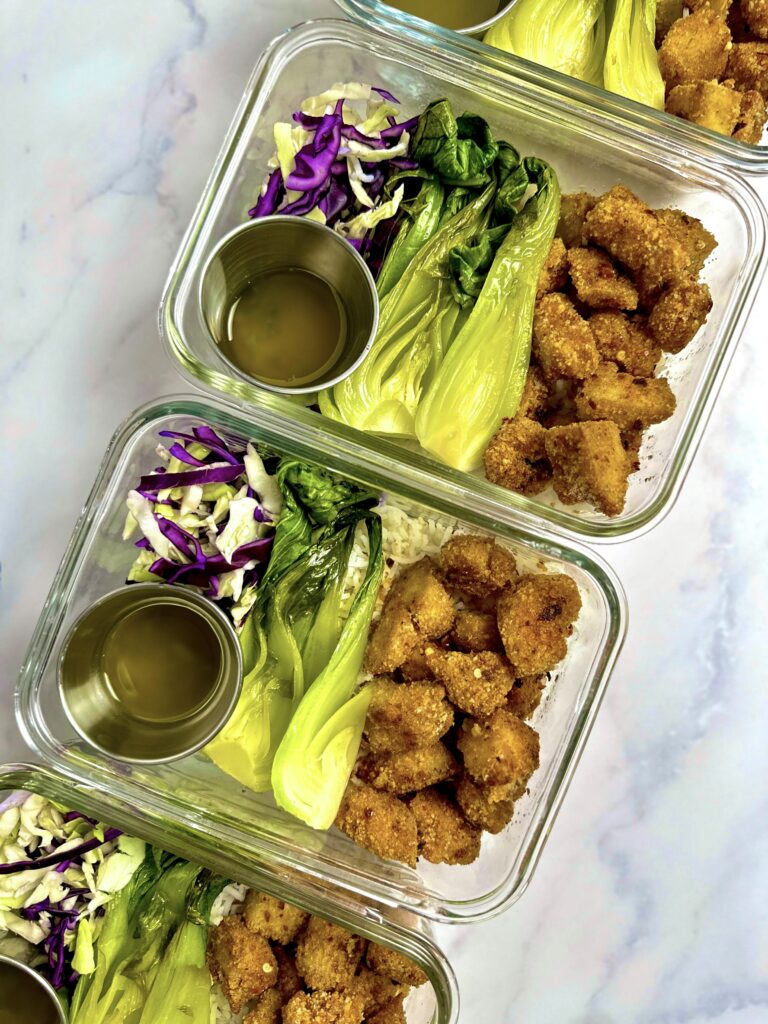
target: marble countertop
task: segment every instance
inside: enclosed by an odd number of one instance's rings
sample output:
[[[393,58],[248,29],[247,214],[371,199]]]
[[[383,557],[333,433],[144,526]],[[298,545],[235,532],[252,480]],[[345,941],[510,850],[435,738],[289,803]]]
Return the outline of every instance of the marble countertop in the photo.
[[[439,932],[462,986],[462,1024],[762,1024],[768,1020],[768,675],[767,500],[768,441],[760,412],[768,394],[768,290],[762,291],[681,499],[661,526],[637,542],[608,549],[607,556],[626,584],[632,619],[630,636],[559,820],[528,892],[508,913],[485,925]],[[291,23],[335,13],[330,0],[238,3],[234,0],[80,1],[76,4],[6,0],[0,11],[1,107],[7,127],[2,153],[2,349],[0,353],[0,462],[7,504],[0,544],[0,694],[0,761],[26,757],[10,708],[15,677],[50,582],[108,439],[118,422],[147,398],[187,388],[159,349],[155,320],[162,283],[248,75],[266,42]]]

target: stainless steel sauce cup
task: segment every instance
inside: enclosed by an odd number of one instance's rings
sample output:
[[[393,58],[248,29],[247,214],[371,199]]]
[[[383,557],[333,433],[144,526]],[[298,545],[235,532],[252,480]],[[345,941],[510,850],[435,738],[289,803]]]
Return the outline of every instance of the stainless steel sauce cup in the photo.
[[[235,707],[242,687],[242,653],[234,628],[225,614],[212,602],[189,588],[158,583],[143,583],[123,586],[99,599],[75,622],[65,641],[58,667],[58,681],[63,707],[72,726],[88,744],[111,757],[132,763],[153,764],[174,761],[195,752],[212,739],[226,723]],[[141,609],[174,605],[194,613],[199,619],[199,628],[208,632],[218,649],[218,663],[207,694],[197,705],[175,716],[158,719],[132,713],[113,691],[103,665],[105,644],[112,629],[131,614]]]
[[[9,956],[0,954],[0,970],[13,972],[15,985],[17,975],[19,985],[24,978],[32,980],[39,988],[41,994],[49,1000],[52,1012],[50,1016],[61,1024],[67,1024],[67,1014],[51,984],[30,966]],[[17,1009],[19,1020],[27,1018],[28,1008],[20,1005]],[[0,1005],[0,1011],[6,1008]]]
[[[347,377],[365,358],[374,340],[378,324],[378,298],[374,280],[366,264],[356,249],[337,233],[324,225],[299,217],[275,215],[242,224],[223,238],[209,258],[201,274],[199,294],[200,311],[207,330],[221,357],[238,377],[271,392],[290,395],[309,394],[332,386]],[[268,272],[288,269],[302,270],[315,275],[333,288],[344,308],[346,325],[344,343],[338,359],[311,383],[294,386],[266,382],[246,373],[231,361],[219,347],[226,336],[227,317],[233,302],[256,277]]]

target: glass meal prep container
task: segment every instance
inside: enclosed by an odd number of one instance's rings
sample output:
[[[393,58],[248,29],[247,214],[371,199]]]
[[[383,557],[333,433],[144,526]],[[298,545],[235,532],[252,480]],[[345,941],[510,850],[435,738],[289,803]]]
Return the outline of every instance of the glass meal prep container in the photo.
[[[203,833],[215,847],[242,849],[266,871],[302,876],[323,887],[333,886],[347,898],[447,922],[480,919],[500,910],[523,892],[543,847],[591,727],[625,631],[625,603],[621,588],[607,567],[585,551],[545,533],[495,522],[481,498],[470,500],[449,481],[424,483],[405,466],[360,462],[356,445],[264,409],[245,417],[232,405],[179,397],[140,409],[114,436],[47,599],[21,672],[16,701],[18,725],[36,754],[79,785],[107,794],[117,807],[141,808],[148,825],[173,821],[191,833]],[[568,649],[531,723],[541,735],[541,763],[505,832],[484,838],[480,858],[470,867],[435,866],[422,860],[416,870],[374,856],[336,830],[316,832],[277,809],[271,797],[246,790],[200,753],[169,765],[131,766],[83,746],[64,713],[57,685],[57,665],[67,630],[88,605],[123,583],[136,553],[132,543],[122,539],[126,496],[141,474],[155,466],[159,430],[186,431],[204,421],[225,436],[253,439],[264,451],[314,462],[374,489],[403,510],[496,537],[514,552],[520,569],[555,569],[569,574],[580,587],[583,607]]]
[[[498,519],[514,518],[598,540],[624,539],[654,525],[672,505],[682,485],[752,303],[763,269],[766,215],[752,187],[714,165],[707,153],[680,148],[664,135],[639,132],[636,127],[580,105],[541,82],[505,77],[458,47],[439,49],[342,21],[323,21],[296,27],[271,45],[252,75],[168,279],[160,313],[163,342],[189,378],[210,393],[225,392],[245,407],[278,409],[305,427],[314,422],[336,443],[354,438],[370,459],[388,463],[397,459],[411,472],[429,473],[490,502]],[[388,88],[400,99],[404,116],[422,111],[430,101],[446,95],[458,111],[470,110],[489,120],[496,136],[510,140],[523,154],[536,154],[553,164],[565,193],[582,190],[600,194],[621,181],[654,207],[677,207],[701,219],[720,243],[702,274],[712,292],[714,307],[705,325],[680,355],[664,357],[663,370],[678,399],[674,416],[644,433],[640,470],[631,476],[623,514],[610,519],[587,505],[565,506],[550,489],[532,499],[491,484],[480,475],[451,470],[422,451],[337,423],[280,396],[268,394],[232,369],[211,341],[202,319],[198,297],[202,270],[221,237],[245,220],[257,197],[274,146],[273,123],[288,119],[303,99],[337,82],[360,80]]]
[[[608,121],[619,118],[632,125],[638,133],[663,133],[675,149],[686,151],[689,147],[700,148],[712,160],[743,173],[761,175],[768,173],[768,130],[764,131],[760,143],[746,143],[684,119],[608,91],[484,43],[480,34],[460,33],[399,10],[379,0],[334,0],[337,6],[354,21],[396,35],[401,43],[404,36],[452,54],[463,53],[468,58],[482,63],[496,74],[546,88],[562,97],[588,106]],[[499,6],[507,13],[515,5],[513,1]]]
[[[302,885],[300,880],[278,867],[268,871],[235,846],[223,847],[212,842],[203,832],[188,829],[184,823],[173,818],[149,818],[132,802],[65,776],[53,768],[27,764],[0,765],[0,802],[13,792],[22,790],[40,795],[98,820],[216,872],[224,877],[259,890],[324,918],[366,938],[391,947],[405,954],[425,971],[430,983],[412,990],[405,1004],[409,1024],[454,1024],[458,1021],[459,1001],[456,980],[449,964],[431,936],[429,926],[412,915],[389,916],[373,913],[369,907],[338,899],[332,892],[317,886]]]

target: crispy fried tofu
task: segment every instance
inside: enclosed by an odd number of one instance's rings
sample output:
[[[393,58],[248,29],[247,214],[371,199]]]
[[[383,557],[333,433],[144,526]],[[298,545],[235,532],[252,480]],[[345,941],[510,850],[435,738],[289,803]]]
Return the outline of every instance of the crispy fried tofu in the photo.
[[[238,1013],[249,1000],[255,999],[277,983],[277,962],[266,940],[250,930],[240,916],[230,916],[210,930],[207,952],[207,964],[212,977],[220,986],[233,1012]]]
[[[365,951],[365,941],[343,928],[313,915],[296,943],[296,965],[298,972],[308,988],[329,991],[343,990],[351,986],[361,960]]]
[[[308,913],[266,894],[251,889],[246,896],[243,912],[245,923],[250,930],[262,936],[269,941],[285,945],[291,943],[309,918]]]
[[[741,106],[736,129],[733,133],[734,138],[746,143],[755,144],[759,143],[762,138],[768,114],[766,107],[766,102],[762,95],[756,90],[749,90],[741,94]]]
[[[587,322],[582,318],[569,298],[561,293],[554,293],[541,298],[536,306],[533,328],[533,354],[538,361],[546,380],[552,382],[560,378],[581,380],[595,372],[599,359],[594,338]]]
[[[375,942],[371,941],[368,946],[366,957],[366,961],[370,969],[377,974],[403,986],[420,987],[427,983],[428,977],[419,966],[403,954]]]
[[[430,664],[436,677],[444,686],[451,702],[461,711],[476,716],[489,715],[504,703],[507,695],[514,683],[515,677],[507,660],[500,654],[488,651],[468,653],[455,651],[435,651],[430,660]]]
[[[768,42],[759,41],[734,44],[729,55],[726,74],[728,78],[734,80],[736,88],[743,92],[758,91],[764,99],[768,100]]]
[[[289,954],[281,945],[273,945],[273,950],[278,966],[277,990],[280,995],[282,1005],[286,1003],[298,992],[302,990],[302,982],[297,970],[294,956]]]
[[[598,422],[582,422],[566,426],[553,428],[547,434],[547,450],[554,472],[553,487],[560,500],[568,505],[586,501],[608,516],[619,515],[624,507],[631,465],[623,446],[620,431],[615,423],[606,420]]]
[[[446,794],[435,788],[427,788],[417,793],[410,802],[417,824],[420,854],[428,861],[435,864],[464,865],[473,863],[479,857],[482,832],[467,822],[456,803]]]
[[[446,692],[442,684],[426,681],[407,683],[396,683],[390,679],[379,678],[372,685],[373,694],[367,716],[365,730],[370,748],[376,754],[386,754],[428,745],[439,740],[453,725],[454,713],[449,703],[445,700]]]
[[[456,618],[451,636],[453,645],[463,651],[471,652],[488,651],[502,651],[502,645],[495,614],[468,609],[457,612]]]
[[[688,17],[680,19],[670,27],[658,51],[659,68],[669,91],[680,85],[699,80],[718,80],[724,75],[728,61],[728,55],[731,44],[731,34],[724,17],[720,17],[708,6],[703,6]]]
[[[354,980],[351,990],[363,1000],[363,1015],[366,1020],[379,1010],[408,991],[407,987],[391,980],[382,973],[377,973],[363,964]]]
[[[383,1007],[374,1015],[368,1019],[367,1024],[407,1024],[403,1001],[403,997],[399,997]]]
[[[395,671],[415,653],[423,642],[410,611],[398,602],[389,600],[389,594],[384,605],[380,619],[373,629],[366,652],[365,663],[367,670],[374,674],[386,674]]]
[[[768,40],[768,0],[741,0],[740,5],[742,15],[750,31],[759,39],[764,40]]]
[[[297,993],[283,1009],[282,1014],[283,1024],[362,1024],[363,1019],[362,1000],[358,995],[347,992],[323,991],[316,991],[312,993]]]
[[[626,453],[629,460],[631,473],[639,470],[641,465],[640,458],[640,452],[642,447],[644,432],[641,427],[640,429],[621,430],[621,437],[622,445]]]
[[[706,260],[717,247],[717,242],[714,236],[707,230],[699,219],[677,209],[661,209],[656,211],[658,218],[667,225],[684,248],[688,256],[688,263],[685,271],[694,276],[698,276],[704,266]]]
[[[739,120],[741,109],[741,94],[733,89],[716,81],[704,81],[689,82],[675,86],[669,93],[666,100],[666,111],[694,123],[729,136],[733,133]]]
[[[561,195],[561,202],[559,220],[556,232],[557,236],[561,238],[567,248],[585,244],[585,220],[587,215],[596,203],[596,197],[585,192]]]
[[[681,279],[663,293],[649,315],[648,324],[650,331],[661,347],[667,352],[676,353],[682,350],[694,337],[705,322],[712,308],[711,292],[706,284],[700,283],[690,276]]]
[[[567,640],[581,607],[581,600],[577,584],[568,575],[557,573],[531,575],[522,578],[517,586],[506,591],[499,600],[498,611],[499,626],[507,656],[514,667],[518,677],[545,673],[553,669],[565,656],[567,649]],[[499,783],[512,780],[498,779]]]
[[[477,786],[469,777],[465,776],[459,782],[456,788],[456,798],[458,805],[468,822],[477,828],[495,835],[500,833],[511,822],[514,812],[514,801],[508,797],[492,800],[489,795],[494,787]],[[507,792],[509,787],[498,787]]]
[[[336,826],[358,844],[385,859],[396,860],[415,868],[418,853],[416,823],[410,808],[396,797],[368,786],[351,783],[347,789],[335,822]]]
[[[245,1017],[244,1024],[281,1024],[283,1001],[277,988],[273,988],[268,990],[259,997],[253,1008]]]
[[[358,762],[357,775],[365,784],[397,796],[404,795],[450,779],[456,775],[458,765],[453,755],[445,745],[439,742],[434,742],[428,745],[385,755],[368,755]]]
[[[566,256],[566,249],[562,239],[556,237],[553,242],[540,274],[537,290],[537,299],[543,295],[559,290],[567,284],[568,274]]]
[[[638,303],[638,291],[625,275],[619,273],[608,255],[599,249],[587,246],[571,248],[567,255],[569,272],[577,296],[580,301],[593,309],[625,310],[629,311],[636,310]]]
[[[529,719],[533,714],[539,705],[547,682],[547,676],[542,674],[518,677],[508,695],[506,706],[514,714],[524,720]]]
[[[483,786],[495,786],[515,783],[518,788],[527,784],[539,764],[539,737],[536,731],[506,709],[498,709],[491,718],[480,721],[469,718],[465,720],[458,741],[458,746],[464,760],[466,771],[477,784]]]
[[[444,641],[439,642],[431,641],[422,641],[416,649],[400,667],[399,673],[406,682],[418,682],[431,681],[433,677],[427,663],[426,650],[435,648],[443,645]]]
[[[529,367],[517,415],[536,420],[546,410],[549,394],[549,389],[540,367],[534,365]]]
[[[636,282],[648,296],[660,291],[667,283],[676,280],[688,265],[687,253],[670,228],[648,206],[626,187],[618,184],[601,197],[586,218],[586,231],[589,239],[606,250],[618,261],[634,273]]]
[[[551,469],[547,460],[544,441],[546,432],[540,423],[519,414],[513,418],[503,420],[499,429],[488,444],[484,454],[484,467],[486,476],[489,481],[510,490],[529,496],[536,495],[546,488],[551,479]]]
[[[590,317],[589,323],[594,335],[601,360],[615,363],[619,369],[635,376],[652,377],[656,366],[661,356],[661,347],[643,327],[644,321],[640,318],[631,319],[621,312],[599,312]]]
[[[581,421],[611,420],[622,429],[646,428],[651,425],[668,419],[675,411],[676,399],[666,379],[650,379],[619,372],[614,363],[602,363],[597,374],[582,384],[576,396],[577,415]]]
[[[448,580],[455,588],[480,598],[500,593],[517,575],[514,556],[490,537],[475,535],[460,535],[452,538],[443,546],[441,553],[441,564]]]

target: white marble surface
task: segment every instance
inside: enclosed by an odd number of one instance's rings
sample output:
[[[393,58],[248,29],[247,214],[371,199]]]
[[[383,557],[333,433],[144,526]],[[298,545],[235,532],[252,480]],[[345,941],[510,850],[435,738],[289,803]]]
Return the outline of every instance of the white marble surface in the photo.
[[[768,677],[766,481],[768,450],[763,415],[768,379],[765,339],[768,293],[762,294],[681,499],[668,519],[648,537],[608,552],[626,584],[632,613],[631,635],[569,796],[530,889],[512,910],[488,925],[440,933],[463,988],[462,1024],[759,1024],[768,1020]],[[6,0],[0,5],[2,145],[2,347],[0,351],[0,458],[6,510],[0,538],[1,671],[0,752],[4,761],[25,756],[11,713],[11,692],[34,622],[109,435],[123,415],[148,398],[183,387],[160,350],[154,321],[162,283],[250,69],[267,41],[289,24],[334,13],[330,0],[239,3],[229,0],[27,2]]]

